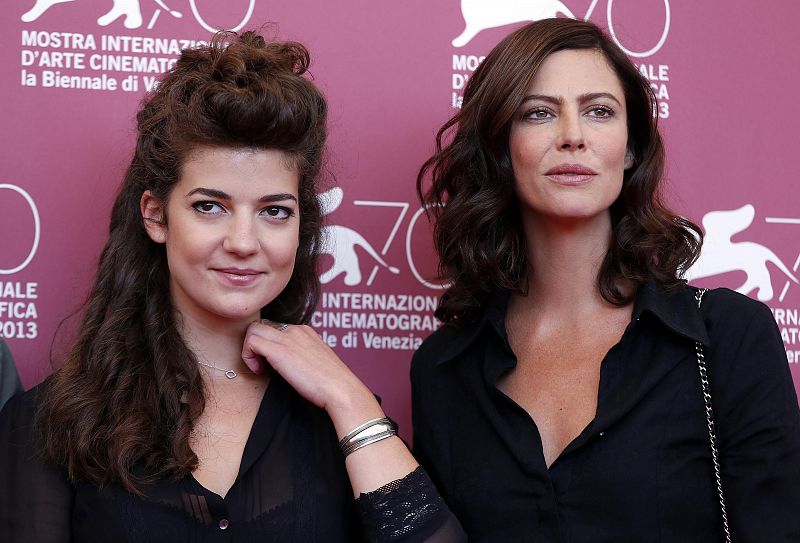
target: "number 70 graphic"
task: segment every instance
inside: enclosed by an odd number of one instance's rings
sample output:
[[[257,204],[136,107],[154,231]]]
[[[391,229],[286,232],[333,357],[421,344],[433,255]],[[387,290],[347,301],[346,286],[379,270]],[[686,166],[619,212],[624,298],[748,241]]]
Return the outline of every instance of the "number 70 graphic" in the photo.
[[[415,262],[411,242],[415,227],[420,218],[425,212],[426,207],[420,207],[413,213],[405,230],[405,253],[408,265],[412,274],[419,283],[429,288],[439,290],[446,288],[450,285],[430,281],[422,276]],[[373,201],[367,200],[355,200],[353,205],[366,207],[389,208],[395,208],[398,212],[396,219],[380,251],[381,256],[385,256],[391,247],[411,207],[408,202]],[[367,280],[367,286],[372,284],[381,266],[374,264]]]

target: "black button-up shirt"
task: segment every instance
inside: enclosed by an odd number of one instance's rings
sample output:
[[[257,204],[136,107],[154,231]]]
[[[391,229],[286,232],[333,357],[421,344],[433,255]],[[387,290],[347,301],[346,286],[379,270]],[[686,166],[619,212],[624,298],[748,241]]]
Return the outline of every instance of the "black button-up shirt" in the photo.
[[[698,341],[705,347],[715,411],[728,513],[734,541],[776,543],[800,540],[800,413],[780,334],[767,306],[723,288],[706,293],[699,311],[691,287],[670,295],[651,281],[639,288],[630,322],[621,339],[602,359],[596,417],[547,469],[537,428],[528,413],[496,387],[499,377],[516,367],[516,358],[509,345],[505,325],[508,294],[495,295],[479,322],[469,325],[446,325],[427,340],[414,357],[412,374],[415,453],[432,477],[472,541],[555,542],[719,542],[722,531],[695,348]]]

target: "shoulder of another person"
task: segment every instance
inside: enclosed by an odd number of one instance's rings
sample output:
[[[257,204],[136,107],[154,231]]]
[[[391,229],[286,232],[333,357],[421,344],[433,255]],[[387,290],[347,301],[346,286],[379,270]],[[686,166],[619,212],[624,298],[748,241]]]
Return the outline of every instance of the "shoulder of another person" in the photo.
[[[458,323],[452,322],[444,324],[425,339],[412,357],[412,372],[433,368],[438,362],[457,354],[473,337],[479,327],[479,323]]]
[[[723,386],[733,399],[737,397],[736,390],[747,390],[748,385],[758,383],[762,386],[774,386],[776,390],[794,389],[783,340],[770,308],[763,303],[727,289],[719,288],[707,292],[703,299],[701,310],[709,338],[708,354],[713,380]]]
[[[726,288],[709,289],[704,295],[701,306],[701,311],[713,342],[713,336],[723,332],[728,336],[738,330],[743,332],[752,325],[754,321],[773,320],[770,308],[763,303],[744,295]]]
[[[2,428],[6,428],[6,421],[14,428],[32,425],[39,404],[39,400],[44,384],[44,382],[24,392],[19,392],[10,398],[0,411],[0,420]]]

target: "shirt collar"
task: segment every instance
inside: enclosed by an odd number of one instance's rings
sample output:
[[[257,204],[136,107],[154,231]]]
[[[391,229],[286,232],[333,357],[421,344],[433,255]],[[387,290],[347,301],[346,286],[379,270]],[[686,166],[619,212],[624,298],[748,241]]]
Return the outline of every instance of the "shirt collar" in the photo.
[[[444,326],[451,327],[450,341],[443,354],[434,364],[439,365],[455,358],[471,346],[484,328],[491,327],[502,337],[506,338],[505,321],[505,316],[511,292],[497,287],[489,297],[478,319],[464,323],[460,322],[449,323]]]
[[[697,307],[693,287],[684,286],[674,291],[668,291],[653,279],[649,279],[638,289],[632,313],[632,320],[638,319],[644,314],[648,313],[652,315],[666,327],[678,335],[708,346],[709,338],[702,316]],[[469,348],[484,328],[491,327],[502,339],[508,339],[505,324],[505,317],[510,297],[510,292],[497,288],[489,298],[479,319],[465,324],[457,323],[445,325],[452,326],[454,330],[447,348],[435,365],[439,365],[455,358]]]
[[[650,313],[668,328],[679,335],[708,346],[710,341],[702,315],[698,309],[695,297],[696,288],[683,286],[673,291],[669,291],[652,279],[649,280],[639,288],[634,305],[632,318],[637,319],[646,313]]]

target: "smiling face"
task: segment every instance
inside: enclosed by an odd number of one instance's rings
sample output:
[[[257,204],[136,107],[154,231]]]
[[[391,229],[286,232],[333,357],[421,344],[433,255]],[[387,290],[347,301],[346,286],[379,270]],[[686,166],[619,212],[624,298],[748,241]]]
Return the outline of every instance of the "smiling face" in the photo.
[[[201,147],[192,152],[183,166],[181,177],[171,191],[166,207],[148,192],[143,195],[141,205],[147,231],[153,241],[165,244],[170,276],[170,292],[175,309],[186,319],[208,323],[218,320],[249,322],[258,318],[261,308],[273,301],[286,286],[293,272],[299,238],[298,173],[287,154],[283,151]]]
[[[625,97],[621,82],[601,52],[589,49],[558,51],[547,57],[535,75],[524,101],[518,109],[510,131],[509,145],[518,196],[524,216],[565,220],[583,220],[605,213],[621,192],[624,169],[631,165],[626,150],[628,136]]]

